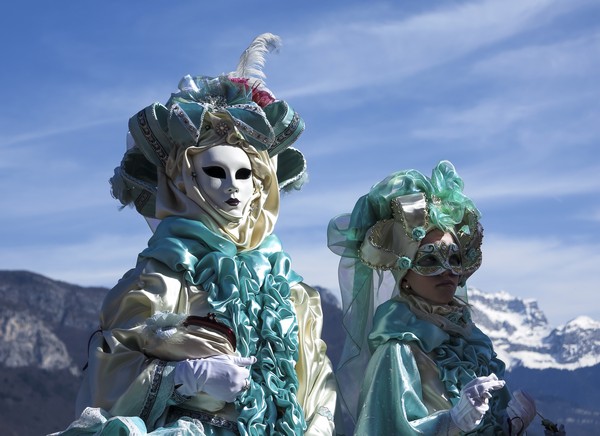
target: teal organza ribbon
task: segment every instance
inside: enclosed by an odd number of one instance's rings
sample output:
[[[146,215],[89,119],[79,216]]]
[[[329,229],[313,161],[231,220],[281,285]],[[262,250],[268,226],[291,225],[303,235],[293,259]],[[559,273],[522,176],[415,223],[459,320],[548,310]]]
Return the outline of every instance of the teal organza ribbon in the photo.
[[[283,252],[279,239],[274,235],[269,235],[257,249],[238,253],[235,244],[211,231],[201,222],[178,217],[168,217],[162,221],[140,257],[156,259],[164,263],[174,271],[183,274],[186,281],[203,289],[208,293],[210,303],[219,321],[229,326],[236,334],[238,351],[244,356],[255,356],[258,362],[252,366],[250,389],[241,395],[236,405],[240,413],[238,424],[241,435],[290,434],[302,433],[306,426],[302,409],[297,401],[298,381],[295,366],[298,356],[298,326],[293,305],[290,300],[290,287],[303,279],[291,269],[291,258]]]

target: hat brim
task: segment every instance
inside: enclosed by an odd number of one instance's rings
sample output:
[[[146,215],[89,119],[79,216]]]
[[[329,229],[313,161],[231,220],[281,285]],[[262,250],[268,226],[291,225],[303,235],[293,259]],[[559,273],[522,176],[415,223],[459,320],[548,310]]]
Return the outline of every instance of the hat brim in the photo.
[[[306,178],[306,161],[302,153],[298,150],[292,147],[288,147],[277,155],[277,174],[280,190],[299,189],[305,180]]]

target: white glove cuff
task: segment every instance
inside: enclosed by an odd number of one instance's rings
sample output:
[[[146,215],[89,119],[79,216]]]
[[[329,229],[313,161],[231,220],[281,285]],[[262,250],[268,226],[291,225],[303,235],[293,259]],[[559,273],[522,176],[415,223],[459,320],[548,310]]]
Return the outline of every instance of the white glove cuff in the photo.
[[[450,415],[454,423],[461,431],[466,432],[472,431],[474,429],[480,424],[483,418],[483,414],[479,412],[469,404],[462,402],[453,407],[450,411]]]

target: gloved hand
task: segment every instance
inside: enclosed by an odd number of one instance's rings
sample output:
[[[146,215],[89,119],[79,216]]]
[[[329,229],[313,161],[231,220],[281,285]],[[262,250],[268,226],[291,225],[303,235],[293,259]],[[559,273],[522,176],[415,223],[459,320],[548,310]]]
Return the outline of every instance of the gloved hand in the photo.
[[[486,377],[479,377],[471,381],[464,386],[461,391],[459,401],[450,411],[451,418],[458,428],[464,432],[469,432],[479,425],[488,409],[489,409],[489,399],[493,396],[489,391],[500,389],[505,385],[505,381],[499,380],[494,373]]]
[[[507,413],[510,424],[510,435],[519,435],[526,429],[536,416],[536,408],[534,399],[524,391],[518,390],[512,393],[513,398],[508,402]]]
[[[233,402],[242,391],[248,387],[250,370],[246,367],[256,362],[256,357],[244,357],[225,355],[219,355],[201,359],[190,359],[178,362],[175,368],[175,384],[177,392],[183,395],[192,396],[201,391],[209,394],[217,399],[228,402]]]
[[[563,424],[554,425],[554,427],[552,428],[545,427],[544,430],[544,436],[566,436],[566,431]]]

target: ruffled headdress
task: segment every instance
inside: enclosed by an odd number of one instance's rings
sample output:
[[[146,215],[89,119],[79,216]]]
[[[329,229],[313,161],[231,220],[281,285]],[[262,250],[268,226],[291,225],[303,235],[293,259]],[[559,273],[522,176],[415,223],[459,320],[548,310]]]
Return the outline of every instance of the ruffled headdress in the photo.
[[[129,147],[111,181],[113,195],[124,205],[133,205],[140,214],[149,219],[162,219],[168,216],[181,216],[202,221],[211,229],[222,232],[242,249],[255,248],[272,230],[278,214],[279,202],[279,189],[299,189],[306,177],[306,162],[301,152],[291,146],[304,129],[304,121],[287,102],[277,99],[265,85],[262,69],[266,53],[278,48],[281,44],[279,36],[266,33],[257,37],[242,55],[235,71],[216,77],[186,75],[179,83],[177,92],[172,94],[166,104],[154,103],[135,114],[129,121]],[[245,150],[251,162],[256,192],[250,204],[250,215],[242,222],[229,223],[230,218],[224,216],[207,203],[202,192],[193,181],[191,155],[222,143],[237,146]],[[227,227],[236,227],[235,235]]]
[[[421,241],[430,230],[437,229],[453,234],[457,241],[461,252],[463,273],[460,279],[461,292],[466,299],[466,279],[479,268],[482,259],[481,246],[483,232],[479,220],[480,214],[474,204],[463,192],[463,182],[450,162],[442,160],[433,170],[430,178],[415,170],[396,172],[373,186],[369,192],[358,200],[351,214],[344,214],[331,220],[328,229],[328,246],[335,253],[341,256],[339,267],[339,280],[343,306],[343,322],[346,333],[346,340],[337,373],[343,404],[350,416],[355,417],[359,387],[356,375],[364,372],[370,356],[366,340],[371,330],[373,314],[380,304],[399,294],[399,283],[411,266]]]

